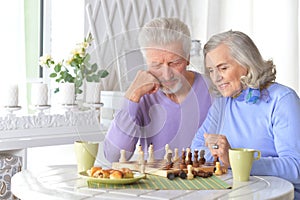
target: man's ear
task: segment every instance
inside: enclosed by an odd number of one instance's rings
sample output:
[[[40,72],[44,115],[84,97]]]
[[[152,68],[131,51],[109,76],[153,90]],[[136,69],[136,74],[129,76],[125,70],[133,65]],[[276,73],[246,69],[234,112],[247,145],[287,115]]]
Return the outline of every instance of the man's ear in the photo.
[[[191,64],[190,63],[190,56],[189,54],[187,61],[187,65]]]

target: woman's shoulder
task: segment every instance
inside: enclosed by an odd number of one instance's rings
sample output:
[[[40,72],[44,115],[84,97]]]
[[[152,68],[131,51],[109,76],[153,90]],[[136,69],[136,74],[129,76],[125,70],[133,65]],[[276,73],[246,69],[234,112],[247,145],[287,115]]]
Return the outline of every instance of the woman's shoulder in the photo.
[[[274,98],[281,98],[287,95],[294,95],[298,97],[299,98],[296,92],[291,88],[285,85],[283,85],[279,83],[276,82],[274,83],[267,88],[268,91],[270,96]]]

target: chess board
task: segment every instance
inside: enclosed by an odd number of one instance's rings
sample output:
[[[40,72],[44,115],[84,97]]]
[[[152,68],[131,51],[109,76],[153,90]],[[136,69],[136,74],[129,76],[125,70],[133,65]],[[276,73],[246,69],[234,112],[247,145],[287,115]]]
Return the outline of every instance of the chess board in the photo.
[[[169,173],[175,173],[180,171],[181,170],[179,166],[179,161],[175,161],[172,168],[168,169],[164,169],[166,165],[166,160],[156,160],[152,162],[149,162],[145,161],[145,165],[144,166],[138,163],[140,162],[136,161],[116,162],[112,162],[112,168],[114,169],[129,168],[132,170],[136,171],[140,171],[144,170],[145,173],[155,175],[166,177],[167,177]],[[212,163],[206,163],[203,165],[198,166],[200,167],[193,168],[193,170],[198,171],[203,170],[201,171],[210,172],[214,173],[215,165]],[[183,170],[187,171],[187,168]]]

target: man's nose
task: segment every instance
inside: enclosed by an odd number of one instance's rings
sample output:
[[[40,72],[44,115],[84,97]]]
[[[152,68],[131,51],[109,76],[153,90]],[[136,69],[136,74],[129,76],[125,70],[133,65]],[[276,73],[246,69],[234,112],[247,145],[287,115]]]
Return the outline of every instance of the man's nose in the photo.
[[[162,73],[164,80],[169,80],[173,78],[173,72],[171,68],[167,65],[164,65],[162,68]]]

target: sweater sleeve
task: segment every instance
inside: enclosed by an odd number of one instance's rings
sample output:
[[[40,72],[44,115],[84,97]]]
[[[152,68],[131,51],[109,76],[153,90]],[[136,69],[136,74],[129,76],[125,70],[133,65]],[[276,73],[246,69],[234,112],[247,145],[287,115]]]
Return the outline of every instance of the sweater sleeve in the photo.
[[[286,179],[295,184],[300,184],[300,150],[299,146],[300,136],[300,102],[298,97],[295,92],[291,91],[279,99],[276,105],[274,106],[272,115],[273,133],[274,142],[278,157],[262,157],[261,159],[254,162],[251,173],[254,175],[268,175],[277,176]]]
[[[191,148],[191,149],[193,153],[195,149],[200,150],[205,150],[205,157],[206,161],[213,161],[213,157],[210,152],[209,148],[205,145],[205,140],[203,134],[206,133],[218,133],[219,128],[217,124],[221,124],[223,111],[222,107],[224,104],[224,98],[216,98],[214,102],[210,108],[207,116],[201,127],[198,130],[195,136],[192,141]]]
[[[124,102],[122,107],[116,114],[113,120],[105,137],[104,142],[104,155],[109,162],[115,162],[119,160],[120,156],[120,150],[126,150],[126,159],[130,159],[134,152],[136,144],[138,140],[138,133],[139,129],[137,123],[138,107],[139,109],[138,103],[132,102],[125,98],[124,97]]]

